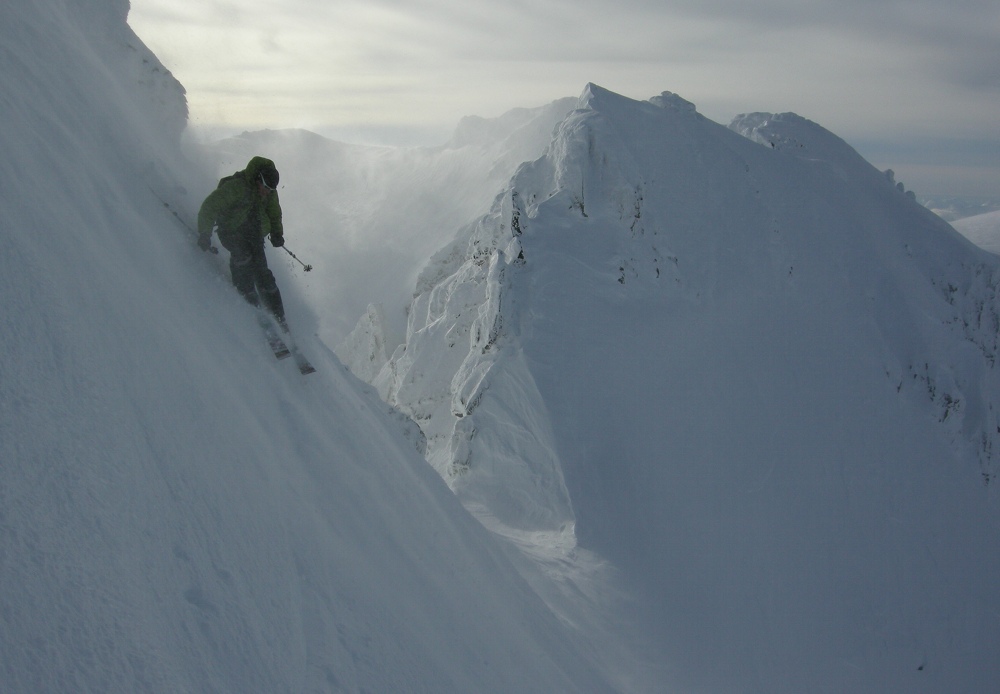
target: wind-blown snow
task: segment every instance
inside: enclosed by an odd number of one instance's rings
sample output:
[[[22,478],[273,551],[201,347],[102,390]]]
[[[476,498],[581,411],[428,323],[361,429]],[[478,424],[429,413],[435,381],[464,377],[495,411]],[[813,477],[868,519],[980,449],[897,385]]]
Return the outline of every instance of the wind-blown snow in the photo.
[[[183,90],[126,26],[127,2],[33,0],[0,7],[1,112],[0,207],[4,209],[0,279],[3,300],[0,375],[0,688],[5,692],[411,692],[608,691],[605,676],[594,668],[578,634],[546,608],[497,544],[462,507],[420,456],[407,425],[303,330],[301,343],[320,370],[306,379],[271,356],[246,305],[233,293],[220,263],[193,247],[193,239],[157,196],[188,216],[201,198],[184,196],[182,185],[206,190],[211,178],[176,156],[185,113]],[[293,321],[310,313],[289,284],[285,292]]]
[[[271,131],[248,133],[209,146],[216,156],[219,177],[244,167],[251,156],[262,154],[275,160],[282,174],[282,198],[291,249],[317,269],[300,288],[310,304],[321,308],[317,313],[319,335],[331,346],[340,347],[370,304],[380,308],[390,353],[404,338],[406,322],[404,309],[412,297],[414,284],[427,259],[453,238],[458,228],[486,212],[495,197],[521,162],[539,157],[549,140],[553,128],[575,104],[575,99],[563,99],[538,109],[516,109],[498,119],[465,118],[450,142],[441,147],[404,149],[368,147],[335,142],[305,131]]]

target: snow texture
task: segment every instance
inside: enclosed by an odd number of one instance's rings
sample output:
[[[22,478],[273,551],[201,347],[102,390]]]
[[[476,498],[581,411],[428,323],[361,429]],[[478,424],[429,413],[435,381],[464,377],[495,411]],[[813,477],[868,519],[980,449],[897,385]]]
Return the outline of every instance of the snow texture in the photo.
[[[543,605],[493,538],[465,511],[408,440],[397,416],[307,333],[300,341],[321,372],[302,378],[291,363],[274,361],[249,310],[230,287],[223,268],[193,245],[193,237],[159,198],[183,214],[198,206],[181,192],[181,182],[210,180],[177,157],[184,112],[183,91],[127,27],[125,2],[35,0],[3,4],[0,14],[2,145],[0,204],[4,211],[0,279],[3,300],[0,373],[0,688],[5,692],[498,692],[609,691],[605,676],[593,667],[579,635]],[[293,327],[309,312],[290,286],[286,294]]]
[[[725,128],[673,93],[638,102],[588,84],[579,98],[463,123],[441,148],[393,150],[335,143],[305,132],[249,133],[201,151],[183,147],[184,90],[127,27],[125,0],[19,0],[0,6],[0,204],[5,216],[0,239],[0,688],[5,692],[890,692],[991,691],[1000,677],[998,457],[1000,258],[973,245],[823,127],[794,114],[743,114]],[[298,342],[319,370],[305,377],[269,352],[251,311],[230,287],[224,260],[198,251],[189,224],[217,177],[243,167],[253,153],[279,162],[288,245],[316,268],[305,274],[277,249],[268,249]]]

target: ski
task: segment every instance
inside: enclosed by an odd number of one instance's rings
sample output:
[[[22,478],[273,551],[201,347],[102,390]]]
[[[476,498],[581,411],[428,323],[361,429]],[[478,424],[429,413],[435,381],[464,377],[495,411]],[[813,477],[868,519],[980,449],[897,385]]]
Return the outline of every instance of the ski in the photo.
[[[305,375],[313,373],[317,370],[296,347],[292,347],[291,353],[301,374]]]
[[[280,335],[274,324],[262,312],[258,311],[258,322],[264,333],[265,338],[275,357],[280,360],[291,356],[291,351]]]
[[[276,358],[280,360],[292,356],[300,373],[304,375],[314,373],[316,369],[295,345],[290,333],[286,329],[284,338],[274,321],[262,310],[258,309],[257,316],[260,325],[265,334],[266,339]]]
[[[300,351],[291,334],[286,328],[286,332],[285,336],[288,347],[293,358],[300,373],[304,375],[314,373],[316,369]]]

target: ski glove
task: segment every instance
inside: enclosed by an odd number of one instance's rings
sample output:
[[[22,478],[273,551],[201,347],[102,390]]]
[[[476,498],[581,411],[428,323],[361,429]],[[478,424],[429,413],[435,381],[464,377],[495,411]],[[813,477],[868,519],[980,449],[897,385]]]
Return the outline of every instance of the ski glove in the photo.
[[[271,233],[270,238],[273,247],[280,247],[284,245],[283,235],[278,235]]]
[[[211,236],[200,235],[198,239],[198,246],[201,250],[206,251],[211,251]]]

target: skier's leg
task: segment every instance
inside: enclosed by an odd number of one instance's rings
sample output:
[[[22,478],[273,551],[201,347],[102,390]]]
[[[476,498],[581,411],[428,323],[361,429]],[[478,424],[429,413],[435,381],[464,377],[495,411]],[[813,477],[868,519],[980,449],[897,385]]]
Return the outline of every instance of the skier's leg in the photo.
[[[273,314],[280,325],[286,329],[285,316],[282,299],[273,274],[268,267],[262,239],[259,248],[255,249],[253,265],[254,282],[265,307]]]
[[[273,276],[268,269],[267,274],[271,276],[270,289],[266,283],[260,292],[264,304],[275,317],[278,323],[287,330],[282,298],[279,290],[276,284],[273,280]]]
[[[251,304],[255,306],[259,305],[258,293],[255,288],[255,259],[252,247],[248,244],[242,242],[233,244],[231,249],[230,264],[231,276],[233,284],[239,293]]]

